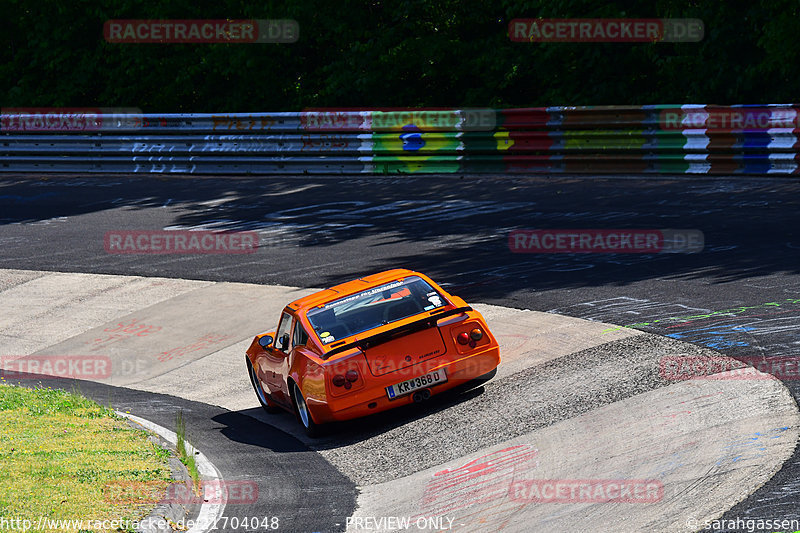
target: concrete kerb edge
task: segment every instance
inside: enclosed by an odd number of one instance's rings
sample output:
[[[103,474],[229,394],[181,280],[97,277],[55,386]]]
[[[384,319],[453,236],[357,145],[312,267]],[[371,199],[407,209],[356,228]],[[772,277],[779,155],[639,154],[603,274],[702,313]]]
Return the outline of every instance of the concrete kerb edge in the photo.
[[[187,533],[204,533],[216,529],[216,525],[225,510],[224,496],[221,503],[215,503],[203,502],[198,516],[193,527],[189,529]],[[198,470],[203,480],[208,481],[219,481],[220,488],[224,491],[222,476],[219,471],[207,457],[189,443],[185,442],[186,452],[194,455]],[[177,446],[177,437],[176,433],[141,417],[122,412],[116,410],[117,414],[130,420],[140,425],[149,431],[155,433],[171,444]],[[137,530],[143,533],[150,533],[157,531],[151,527]]]

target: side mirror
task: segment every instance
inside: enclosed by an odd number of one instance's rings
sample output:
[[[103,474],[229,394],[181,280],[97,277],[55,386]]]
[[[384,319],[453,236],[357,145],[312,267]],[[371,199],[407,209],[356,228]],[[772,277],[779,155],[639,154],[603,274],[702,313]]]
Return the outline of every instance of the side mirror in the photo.
[[[288,333],[285,333],[279,340],[279,348],[284,351],[288,348],[289,342],[290,337]]]
[[[265,336],[260,337],[258,341],[259,345],[266,350],[273,342],[273,337],[268,335],[263,335]]]

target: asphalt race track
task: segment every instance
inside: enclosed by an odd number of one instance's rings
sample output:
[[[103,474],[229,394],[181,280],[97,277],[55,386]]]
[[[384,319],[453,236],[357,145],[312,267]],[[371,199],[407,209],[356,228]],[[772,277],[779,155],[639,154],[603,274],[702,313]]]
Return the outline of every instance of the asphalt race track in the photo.
[[[107,405],[168,424],[179,410],[187,410],[191,440],[213,462],[207,473],[230,484],[249,483],[254,499],[226,498],[215,511],[211,502],[203,515],[250,523],[254,517],[276,517],[284,531],[335,530],[403,530],[395,526],[375,527],[376,517],[416,517],[421,530],[507,531],[588,529],[686,531],[686,520],[717,516],[767,481],[793,452],[800,424],[796,403],[781,382],[750,367],[714,371],[715,381],[675,380],[665,361],[679,357],[722,357],[710,349],[622,327],[550,313],[473,303],[489,320],[503,350],[503,364],[490,384],[446,393],[424,404],[331,428],[327,438],[307,439],[289,414],[267,416],[258,408],[242,369],[242,354],[261,326],[259,317],[277,316],[283,304],[311,291],[294,287],[162,278],[0,269],[0,306],[10,310],[3,322],[4,378],[35,387],[43,374],[72,376],[83,381],[55,385],[78,388]],[[620,482],[626,482],[628,499],[638,485],[641,495],[632,501],[608,502],[591,490],[570,500],[531,506],[529,483],[560,479],[561,484],[603,479],[615,495]]]
[[[482,389],[447,398],[357,427],[345,426],[316,443],[299,436],[289,416],[272,418],[258,411],[244,373],[243,356],[218,376],[229,388],[215,398],[213,382],[186,393],[214,369],[202,367],[213,348],[128,382],[82,384],[91,396],[118,398],[130,412],[169,427],[176,405],[190,413],[188,429],[198,437],[196,444],[223,471],[243,479],[271,479],[275,505],[253,509],[259,513],[292,516],[290,531],[341,531],[348,516],[412,515],[417,511],[399,496],[390,502],[381,499],[388,491],[413,494],[415,479],[431,479],[444,464],[451,472],[465,465],[464,458],[529,434],[537,435],[538,468],[547,473],[547,462],[571,450],[575,457],[571,471],[590,477],[587,458],[599,464],[613,464],[619,446],[645,442],[662,425],[687,439],[661,460],[663,476],[713,463],[721,485],[687,485],[684,495],[701,507],[727,498],[731,505],[691,517],[684,506],[665,513],[670,523],[629,522],[653,530],[692,531],[688,518],[759,519],[800,520],[800,457],[796,449],[798,422],[787,425],[785,390],[797,401],[799,375],[779,369],[780,380],[748,379],[671,383],[643,370],[656,353],[718,353],[750,360],[796,357],[800,348],[800,254],[798,180],[763,178],[462,177],[243,178],[7,176],[0,183],[0,268],[6,269],[0,291],[47,279],[40,271],[174,278],[154,284],[128,285],[112,305],[84,306],[86,316],[75,316],[79,300],[65,307],[59,332],[2,336],[2,355],[37,353],[50,346],[71,354],[77,338],[110,320],[144,308],[187,331],[208,309],[190,299],[206,290],[206,301],[220,306],[221,328],[270,329],[291,287],[323,287],[368,273],[401,266],[423,271],[469,302],[483,302],[508,339],[530,335],[558,355],[530,366],[515,355],[535,352],[540,347],[508,344],[508,370]],[[672,228],[701,230],[705,237],[705,251],[694,254],[519,254],[509,252],[508,233],[527,228]],[[128,255],[107,253],[103,239],[108,231],[168,229],[251,230],[259,235],[259,249],[253,254],[184,255]],[[463,531],[523,530],[559,531],[567,524],[556,508],[543,505],[510,510],[460,527]],[[599,325],[578,336],[586,346],[558,347],[561,323],[557,315],[637,328],[655,337]],[[469,411],[502,415],[477,421],[470,429],[447,428],[473,448],[450,451],[436,440],[437,430],[453,420],[469,420]],[[403,453],[379,453],[407,437],[406,446],[430,446],[436,453],[414,452],[420,463],[407,472],[393,473],[405,463]],[[666,412],[668,391],[713,398],[683,411]],[[745,475],[754,486],[739,494],[715,494],[728,476]],[[597,530],[616,517],[595,510],[582,517]],[[545,398],[565,397],[554,409],[538,409],[533,399],[538,390]],[[274,298],[256,296],[244,283],[290,287],[272,288]],[[110,277],[90,281],[108,286],[80,294],[98,297],[120,281]],[[51,278],[53,295],[64,296],[64,284],[78,278]],[[302,458],[303,470],[292,483],[291,459]],[[224,346],[232,362],[242,352],[240,343]],[[661,425],[639,419],[644,412],[670,420]],[[240,300],[213,298],[214,290],[238,293]],[[605,374],[598,369],[612,364],[626,372]],[[550,312],[521,316],[514,309]],[[11,308],[24,316],[22,300]],[[780,455],[780,464],[759,468]],[[116,315],[103,316],[100,310],[113,308]],[[721,531],[747,531],[743,525]]]

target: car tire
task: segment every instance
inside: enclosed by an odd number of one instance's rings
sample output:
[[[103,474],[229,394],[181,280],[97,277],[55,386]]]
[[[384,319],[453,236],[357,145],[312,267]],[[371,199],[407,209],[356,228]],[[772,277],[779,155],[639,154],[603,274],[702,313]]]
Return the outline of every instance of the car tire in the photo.
[[[319,436],[321,432],[319,427],[313,420],[310,412],[299,388],[294,382],[292,385],[292,398],[297,418],[304,430],[307,436],[314,438]]]
[[[252,364],[246,355],[246,361],[249,377],[259,402],[264,411],[270,414],[274,414],[280,412],[281,408],[276,405],[270,398],[268,394],[264,392],[263,388],[256,376]]]

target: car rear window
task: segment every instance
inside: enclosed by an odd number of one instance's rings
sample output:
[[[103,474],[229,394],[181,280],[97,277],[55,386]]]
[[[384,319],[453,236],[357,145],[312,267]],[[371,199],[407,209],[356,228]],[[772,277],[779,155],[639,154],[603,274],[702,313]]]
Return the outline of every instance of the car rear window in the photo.
[[[336,340],[367,331],[382,325],[401,320],[419,313],[447,305],[445,298],[428,283],[416,275],[395,281],[342,298],[308,311],[307,317],[320,341],[324,344],[328,344]]]

